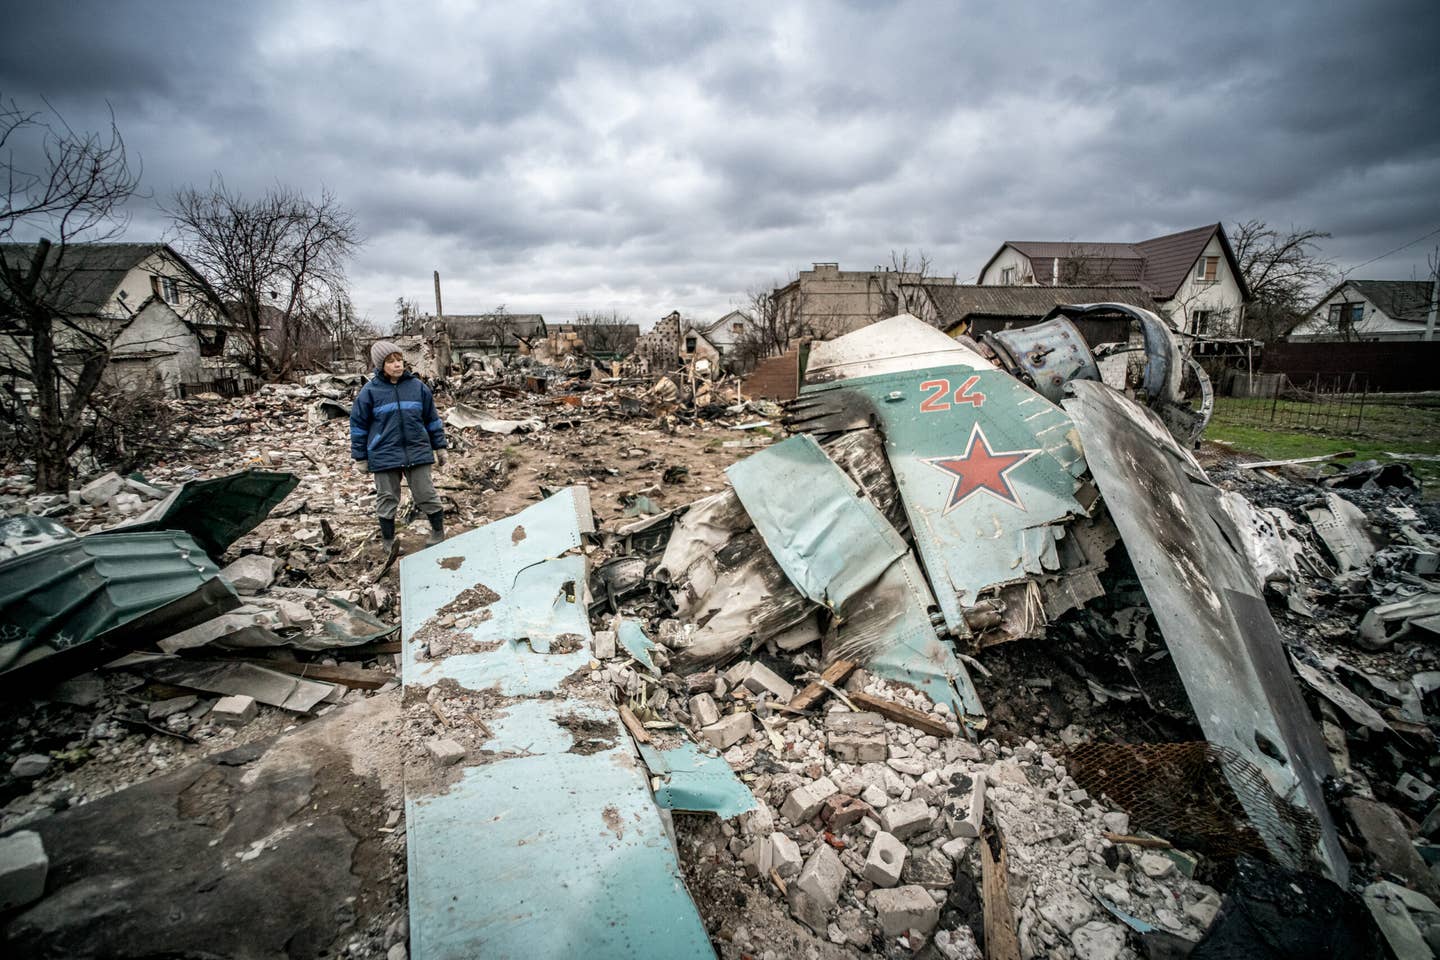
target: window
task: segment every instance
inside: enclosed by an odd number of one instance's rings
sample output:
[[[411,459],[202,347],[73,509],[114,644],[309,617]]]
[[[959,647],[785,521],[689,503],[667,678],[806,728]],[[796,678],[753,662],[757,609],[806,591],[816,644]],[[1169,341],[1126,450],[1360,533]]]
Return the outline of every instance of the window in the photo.
[[[1206,256],[1199,259],[1196,265],[1195,281],[1200,282],[1212,283],[1217,281],[1219,256]]]
[[[168,277],[160,277],[160,291],[162,299],[169,304],[178,304],[180,299],[178,285],[175,279]]]
[[[1001,283],[1007,285],[1013,285],[1015,282],[1016,267],[1012,266],[1007,266],[1002,269],[1001,274]]]
[[[685,340],[685,351],[688,353],[692,353],[696,351],[697,345],[697,338],[693,336],[688,336]]]
[[[1353,303],[1345,302],[1332,304],[1329,308],[1329,322],[1337,331],[1346,334],[1354,332],[1355,328],[1359,326],[1364,316],[1364,302]]]
[[[1213,317],[1213,311],[1205,310],[1196,310],[1191,312],[1192,324],[1192,334],[1199,336],[1206,336],[1210,331],[1210,327]]]
[[[744,331],[744,326],[743,322],[736,322],[731,325],[731,332],[734,334],[742,334]]]

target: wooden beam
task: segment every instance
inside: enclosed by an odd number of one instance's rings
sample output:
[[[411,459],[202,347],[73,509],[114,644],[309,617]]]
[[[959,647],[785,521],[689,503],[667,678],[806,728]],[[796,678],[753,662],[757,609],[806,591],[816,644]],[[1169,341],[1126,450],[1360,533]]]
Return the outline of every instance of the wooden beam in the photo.
[[[634,739],[639,743],[648,744],[652,742],[652,737],[645,728],[626,705],[620,704],[618,708],[623,723]]]
[[[811,683],[798,692],[787,706],[787,710],[799,712],[808,709],[824,697],[827,691],[820,681]],[[822,672],[820,680],[833,685],[837,685],[843,682],[857,666],[856,662],[842,659],[835,661]]]
[[[1021,956],[1013,911],[1008,892],[1008,859],[1003,840],[995,827],[983,831],[979,841],[982,870],[982,894],[986,960],[1020,960]],[[990,842],[993,838],[999,846],[998,859],[993,855]]]
[[[907,706],[862,692],[857,692],[849,695],[854,704],[862,709],[878,713],[890,720],[908,725],[925,733],[941,738],[953,736],[945,724],[927,715]]]
[[[384,641],[350,647],[339,647],[325,651],[328,655],[341,659],[367,659],[381,655],[400,654],[402,647],[402,642],[398,640]]]

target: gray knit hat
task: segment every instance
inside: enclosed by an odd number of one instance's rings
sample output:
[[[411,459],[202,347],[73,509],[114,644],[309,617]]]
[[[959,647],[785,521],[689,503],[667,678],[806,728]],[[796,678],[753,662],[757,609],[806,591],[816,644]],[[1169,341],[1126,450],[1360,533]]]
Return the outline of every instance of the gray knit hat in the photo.
[[[382,339],[374,343],[371,348],[370,353],[373,368],[379,369],[387,356],[396,353],[404,354],[399,345],[389,340]]]

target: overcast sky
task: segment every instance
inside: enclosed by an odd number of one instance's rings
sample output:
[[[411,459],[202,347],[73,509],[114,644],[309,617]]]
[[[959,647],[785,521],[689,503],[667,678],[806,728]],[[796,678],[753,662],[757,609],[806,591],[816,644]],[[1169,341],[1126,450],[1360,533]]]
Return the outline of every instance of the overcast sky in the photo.
[[[1256,218],[1331,231],[1325,251],[1347,269],[1436,230],[1437,235],[1358,270],[1356,277],[1422,276],[1440,233],[1440,2],[1210,1],[1206,3],[732,3],[693,10],[680,3],[111,3],[8,3],[0,46],[0,94],[37,109],[45,97],[74,128],[98,128],[110,108],[156,200],[220,172],[231,187],[256,192],[278,181],[312,194],[327,186],[355,213],[367,242],[350,270],[356,306],[384,324],[401,294],[432,310],[431,270],[441,271],[446,313],[484,313],[499,304],[564,322],[580,309],[619,310],[646,326],[674,308],[703,320],[719,316],[755,289],[820,260],[859,270],[890,261],[891,250],[926,251],[939,272],[970,280],[1003,240],[1134,240],[1212,222]],[[156,239],[168,226],[153,202],[137,203],[125,240]]]

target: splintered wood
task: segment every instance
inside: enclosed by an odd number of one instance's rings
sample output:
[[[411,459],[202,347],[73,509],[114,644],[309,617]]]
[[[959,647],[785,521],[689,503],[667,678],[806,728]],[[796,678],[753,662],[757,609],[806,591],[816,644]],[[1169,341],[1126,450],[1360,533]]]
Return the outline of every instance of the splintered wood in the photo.
[[[835,685],[843,682],[856,667],[856,662],[842,659],[835,661],[822,672],[820,680],[809,684],[797,693],[788,704],[787,710],[797,712],[808,709],[824,697],[827,691],[825,684]]]

